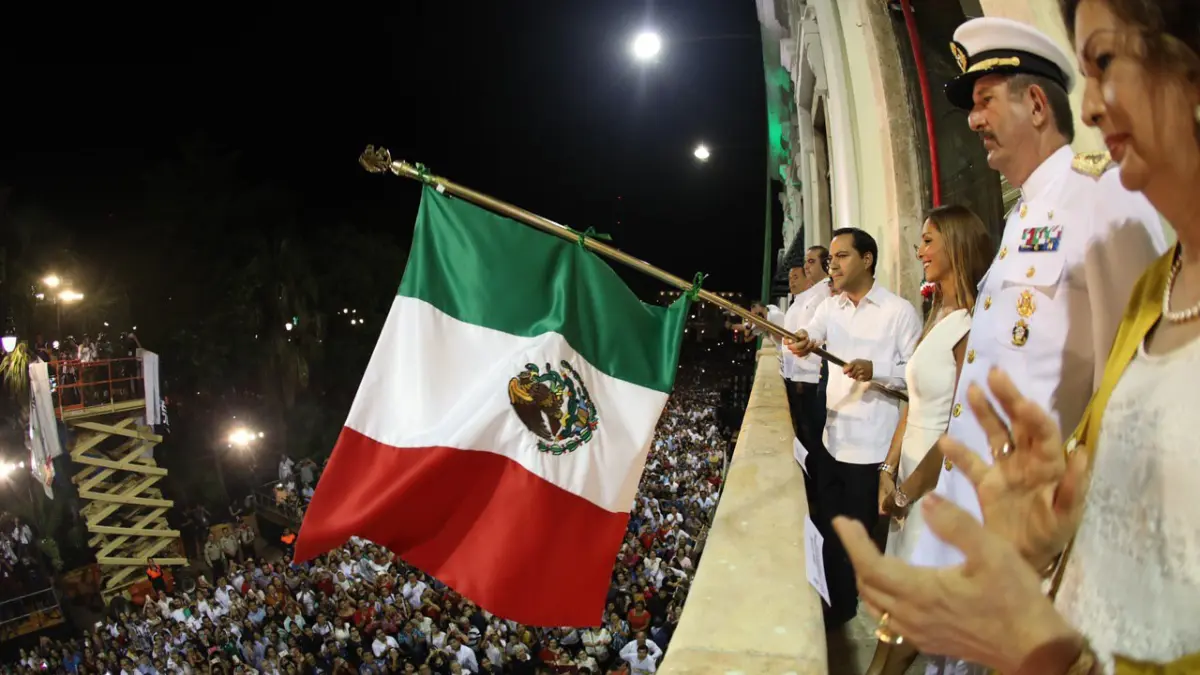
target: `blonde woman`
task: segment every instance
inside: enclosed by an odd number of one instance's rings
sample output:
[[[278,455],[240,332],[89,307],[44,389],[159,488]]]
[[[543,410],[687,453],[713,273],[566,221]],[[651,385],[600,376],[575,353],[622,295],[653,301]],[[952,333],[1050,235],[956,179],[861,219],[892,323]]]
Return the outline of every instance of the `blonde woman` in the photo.
[[[947,429],[955,393],[955,385],[963,364],[977,288],[994,254],[992,241],[982,221],[966,207],[954,205],[935,208],[923,224],[918,254],[927,281],[936,287],[921,340],[906,367],[909,397],[880,475],[879,514],[892,517],[886,553],[906,560],[925,523],[919,511],[910,511],[910,506],[935,486],[941,471],[942,455],[934,446]],[[880,641],[867,675],[904,673],[917,654],[910,645],[890,645]]]
[[[1200,378],[1200,109],[1200,5],[1193,0],[1059,0],[1085,77],[1082,121],[1102,131],[1126,189],[1141,191],[1175,228],[1180,243],[1145,272],[1132,294],[1101,382],[1065,453],[1057,424],[1001,372],[991,373],[988,384],[1005,417],[996,413],[982,391],[973,387],[969,401],[987,432],[997,460],[991,466],[953,442],[942,448],[975,485],[984,519],[983,527],[955,505],[927,497],[924,510],[930,529],[965,553],[964,565],[940,569],[916,569],[877,555],[861,527],[846,520],[835,524],[855,564],[862,595],[875,612],[889,615],[888,629],[926,649],[991,666],[1007,674],[1200,673],[1200,501],[1200,466],[1196,453],[1196,383]],[[1043,596],[1041,572],[1054,569],[1055,600]]]

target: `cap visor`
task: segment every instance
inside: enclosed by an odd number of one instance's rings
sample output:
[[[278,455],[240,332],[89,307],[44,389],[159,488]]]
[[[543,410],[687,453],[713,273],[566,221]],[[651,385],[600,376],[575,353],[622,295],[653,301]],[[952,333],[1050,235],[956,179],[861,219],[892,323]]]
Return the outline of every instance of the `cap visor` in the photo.
[[[969,111],[973,106],[973,94],[975,82],[983,76],[990,73],[982,72],[964,73],[947,83],[944,88],[946,96],[950,103],[960,109]]]

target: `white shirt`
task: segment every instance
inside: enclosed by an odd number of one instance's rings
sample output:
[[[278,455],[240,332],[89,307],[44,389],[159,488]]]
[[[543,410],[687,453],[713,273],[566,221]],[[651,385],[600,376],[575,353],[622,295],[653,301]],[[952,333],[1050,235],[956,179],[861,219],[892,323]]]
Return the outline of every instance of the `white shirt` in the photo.
[[[856,307],[844,292],[820,303],[806,330],[812,340],[826,343],[828,352],[848,361],[864,359],[872,362],[872,379],[893,388],[903,389],[905,385],[905,368],[916,347],[922,330],[921,322],[913,305],[876,282]],[[853,464],[883,463],[899,420],[899,401],[845,375],[839,367],[830,368],[827,392],[827,417],[823,440],[830,454],[836,461]]]
[[[619,655],[622,659],[628,661],[632,659],[636,660],[637,652],[637,641],[635,638],[621,648]],[[645,641],[648,651],[648,656],[651,661],[655,660],[662,655],[662,651],[653,640],[647,638]]]
[[[422,601],[421,599],[428,586],[422,581],[418,580],[415,584],[407,581],[402,588],[402,595],[412,609],[416,609],[421,607]]]
[[[372,644],[373,652],[376,658],[382,658],[389,648],[398,648],[398,644],[394,638],[389,635],[382,635],[378,634]]]
[[[1024,183],[1020,202],[1007,219],[1000,249],[981,285],[947,433],[991,464],[992,459],[987,437],[969,407],[965,393],[973,382],[986,388],[987,373],[995,365],[1005,370],[1022,393],[1057,419],[1065,437],[1073,432],[1103,373],[1104,365],[1134,284],[1146,269],[1167,247],[1158,215],[1141,194],[1129,192],[1120,184],[1119,171],[1109,170],[1098,179],[1074,170],[1072,150],[1064,146],[1044,161]],[[971,482],[954,467],[941,473],[935,492],[981,518],[980,507]],[[945,567],[961,563],[961,554],[926,530],[914,545],[912,564]],[[1043,227],[1058,239],[1054,250],[1039,250],[1029,244]]]
[[[785,314],[775,306],[768,306],[768,321],[794,333],[805,328],[811,321],[819,305],[831,296],[830,281],[826,278],[794,297]],[[821,358],[813,354],[802,358],[796,356],[776,342],[781,348],[781,374],[786,380],[814,384],[820,383]]]
[[[471,648],[464,644],[460,646],[455,655],[457,662],[466,670],[472,673],[478,673],[478,664],[474,652]]]
[[[635,651],[633,656],[624,657],[624,660],[629,664],[632,675],[642,675],[651,674],[656,672],[656,663],[654,657],[648,655],[643,659],[639,659]]]

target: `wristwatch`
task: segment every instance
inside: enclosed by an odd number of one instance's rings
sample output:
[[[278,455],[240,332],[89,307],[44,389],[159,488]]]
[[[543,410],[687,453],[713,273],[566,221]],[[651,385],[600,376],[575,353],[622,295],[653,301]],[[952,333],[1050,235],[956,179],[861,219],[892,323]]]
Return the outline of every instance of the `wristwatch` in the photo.
[[[894,491],[893,496],[894,502],[897,507],[902,509],[907,507],[910,503],[910,499],[906,493],[902,490],[900,486],[897,486]]]

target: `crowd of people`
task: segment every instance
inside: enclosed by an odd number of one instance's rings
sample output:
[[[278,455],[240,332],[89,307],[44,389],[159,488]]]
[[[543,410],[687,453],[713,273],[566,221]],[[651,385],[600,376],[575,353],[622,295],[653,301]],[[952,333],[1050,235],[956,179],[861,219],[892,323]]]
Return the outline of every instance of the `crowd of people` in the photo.
[[[668,647],[702,552],[720,492],[727,441],[716,419],[717,393],[682,381],[660,420],[625,537],[616,560],[606,608],[597,626],[548,628],[526,626],[494,616],[439,582],[410,567],[383,547],[356,537],[342,547],[305,564],[293,564],[287,549],[276,563],[254,556],[241,527],[204,545],[213,573],[199,575],[194,592],[152,590],[140,608],[132,606],[97,623],[80,639],[55,641],[43,638],[38,648],[22,651],[17,662],[0,667],[1,673],[89,673],[119,675],[165,675],[169,673],[262,673],[270,675],[329,673],[413,673],[432,674],[653,673]],[[280,484],[308,486],[318,478],[316,465],[294,465],[281,462]]]

